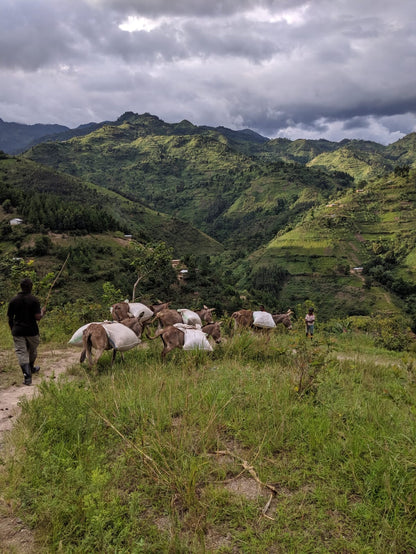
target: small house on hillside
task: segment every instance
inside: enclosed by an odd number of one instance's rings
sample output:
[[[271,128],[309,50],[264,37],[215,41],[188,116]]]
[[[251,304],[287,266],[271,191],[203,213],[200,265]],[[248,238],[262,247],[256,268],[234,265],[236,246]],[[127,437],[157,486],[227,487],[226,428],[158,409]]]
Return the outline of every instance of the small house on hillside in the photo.
[[[188,271],[187,269],[183,269],[178,272],[177,277],[178,281],[183,282],[188,276]]]
[[[10,225],[18,225],[23,223],[23,219],[19,218],[14,218],[10,220]]]
[[[183,281],[188,275],[188,270],[181,260],[179,259],[172,259],[171,262],[172,267],[177,271],[177,277],[179,281]]]

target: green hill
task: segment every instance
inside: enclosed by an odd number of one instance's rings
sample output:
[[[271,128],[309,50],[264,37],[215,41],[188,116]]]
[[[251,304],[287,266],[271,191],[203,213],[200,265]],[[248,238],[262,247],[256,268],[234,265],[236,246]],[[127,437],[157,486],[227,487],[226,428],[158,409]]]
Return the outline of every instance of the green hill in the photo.
[[[10,201],[12,207],[18,216],[22,216],[27,223],[51,231],[74,231],[87,232],[118,231],[131,235],[138,240],[155,241],[162,240],[173,247],[176,255],[185,255],[193,252],[196,246],[204,254],[220,253],[222,249],[220,244],[187,223],[152,210],[139,202],[130,200],[117,193],[68,175],[56,171],[29,160],[17,158],[7,158],[0,161],[0,202]]]
[[[278,159],[289,162],[295,162],[305,164],[321,154],[327,152],[331,152],[337,149],[339,143],[328,141],[323,139],[317,140],[313,140],[299,139],[292,141],[288,139],[279,138],[272,139],[266,144],[264,144],[260,152],[260,156],[264,159]]]
[[[56,273],[69,253],[70,254],[65,281],[60,283],[61,288],[54,301],[63,303],[80,298],[92,301],[102,295],[102,285],[109,281],[125,295],[130,296],[137,275],[132,263],[137,255],[134,246],[135,242],[147,245],[163,242],[172,249],[172,257],[184,259],[197,251],[200,256],[211,256],[223,252],[223,246],[188,223],[160,212],[156,212],[141,204],[125,198],[117,193],[57,171],[27,159],[2,156],[0,163],[0,242],[1,290],[0,303],[6,300],[17,286],[16,279],[23,270],[31,271],[32,260],[39,277],[44,277],[50,272]],[[156,296],[165,294],[177,278],[169,265],[144,288]],[[23,219],[23,224],[10,226],[10,221],[15,218]],[[186,294],[186,289],[177,293]]]
[[[269,244],[252,255],[254,273],[262,268],[278,267],[284,278],[281,284],[280,301],[292,306],[306,297],[320,305],[326,317],[336,313],[342,316],[356,314],[369,315],[376,312],[398,312],[404,309],[413,315],[412,298],[416,291],[416,240],[414,233],[416,222],[416,195],[414,191],[416,182],[416,173],[412,172],[408,178],[390,176],[372,180],[363,189],[350,190],[332,202],[321,205],[305,214],[302,222],[288,232],[278,234]]]
[[[242,148],[241,143],[246,139],[254,148],[264,143],[256,136],[242,132],[237,140],[228,133],[209,128],[198,128],[187,122],[170,125],[149,114],[142,115],[126,114],[114,125],[107,125],[85,137],[72,139],[62,143],[44,143],[29,150],[24,156],[115,191],[131,199],[144,202],[152,208],[185,220],[229,247],[240,246],[243,232],[247,249],[252,249],[269,240],[304,209],[328,197],[336,191],[353,185],[345,176],[318,170],[307,170],[301,165],[279,161],[265,162],[247,153],[252,147]]]
[[[385,150],[390,159],[397,165],[408,165],[414,168],[416,164],[416,133],[410,133],[401,139],[392,144],[388,145]]]
[[[348,145],[331,152],[320,154],[307,163],[307,167],[318,167],[333,170],[346,172],[352,176],[358,181],[367,179],[371,177],[379,177],[394,169],[393,163],[384,156],[376,151],[364,151],[353,146]]]
[[[322,139],[318,140],[299,139],[292,141],[288,139],[272,139],[255,150],[260,160],[280,160],[299,163],[311,167],[317,167],[334,171],[340,171],[348,173],[357,181],[369,178],[383,176],[386,172],[393,171],[397,165],[408,165],[413,168],[416,160],[415,153],[415,132],[385,147],[377,142],[352,139],[345,139],[339,142],[333,142]]]
[[[16,153],[40,143],[49,142],[61,143],[71,139],[85,136],[106,126],[119,127],[128,124],[135,127],[131,137],[160,136],[213,136],[222,137],[233,149],[242,154],[256,157],[262,161],[281,161],[312,165],[347,172],[357,179],[383,175],[384,170],[390,170],[399,164],[407,164],[411,166],[415,163],[414,133],[407,136],[387,146],[371,141],[348,139],[337,142],[321,139],[317,140],[303,139],[291,140],[283,138],[269,139],[248,129],[236,131],[223,127],[197,126],[186,120],[172,124],[166,123],[156,116],[147,113],[140,115],[127,111],[114,122],[89,123],[73,129],[56,126],[25,126],[18,124],[0,122],[0,138],[5,152]],[[18,146],[14,145],[14,137],[17,132],[20,142]],[[341,150],[342,154],[336,154]]]

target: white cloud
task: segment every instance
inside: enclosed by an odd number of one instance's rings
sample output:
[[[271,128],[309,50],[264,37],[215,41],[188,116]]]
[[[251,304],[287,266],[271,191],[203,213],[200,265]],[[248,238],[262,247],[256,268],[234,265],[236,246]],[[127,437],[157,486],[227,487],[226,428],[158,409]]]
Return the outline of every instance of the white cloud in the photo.
[[[140,17],[132,15],[127,17],[127,19],[118,26],[123,31],[131,32],[142,31],[150,32],[160,26],[165,20],[164,18],[154,19],[149,18],[145,17]]]
[[[269,23],[284,22],[290,25],[299,25],[305,22],[306,13],[310,7],[309,3],[291,9],[275,10],[259,5],[248,11],[244,15],[245,18],[254,22],[264,22]]]

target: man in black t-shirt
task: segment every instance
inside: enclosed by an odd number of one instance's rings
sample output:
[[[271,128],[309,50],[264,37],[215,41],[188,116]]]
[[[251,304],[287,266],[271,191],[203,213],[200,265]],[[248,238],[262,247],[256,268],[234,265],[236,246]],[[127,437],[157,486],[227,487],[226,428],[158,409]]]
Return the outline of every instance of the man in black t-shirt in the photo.
[[[9,303],[7,314],[9,326],[11,330],[14,342],[17,357],[24,376],[24,384],[29,386],[32,382],[32,374],[38,372],[40,368],[34,365],[37,355],[37,349],[40,341],[38,325],[37,322],[44,316],[45,308],[41,309],[39,301],[36,297],[31,294],[33,284],[30,278],[25,278],[20,282],[21,290]]]

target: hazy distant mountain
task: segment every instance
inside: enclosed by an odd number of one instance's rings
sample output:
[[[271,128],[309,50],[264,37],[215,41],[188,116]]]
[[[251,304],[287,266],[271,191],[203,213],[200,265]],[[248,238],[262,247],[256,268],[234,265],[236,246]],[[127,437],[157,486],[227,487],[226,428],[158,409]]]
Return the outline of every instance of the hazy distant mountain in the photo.
[[[81,125],[73,129],[68,127],[56,124],[38,124],[30,125],[5,122],[0,119],[0,150],[8,154],[15,155],[23,152],[29,148],[37,144],[48,141],[63,141],[68,140],[76,136],[84,136],[90,133],[108,123],[106,121],[98,123],[92,122]]]
[[[39,124],[29,125],[11,122],[6,122],[0,119],[0,150],[9,154],[16,154],[24,151],[31,142],[42,137],[63,132],[69,130],[68,127],[56,124]]]
[[[75,137],[81,137],[87,135],[92,132],[100,128],[109,122],[103,121],[105,122],[96,123],[92,122],[87,124],[83,124],[73,129],[67,129],[64,131],[53,134],[47,134],[35,139],[25,146],[25,148],[20,153],[38,144],[45,142],[60,142],[68,140]]]

